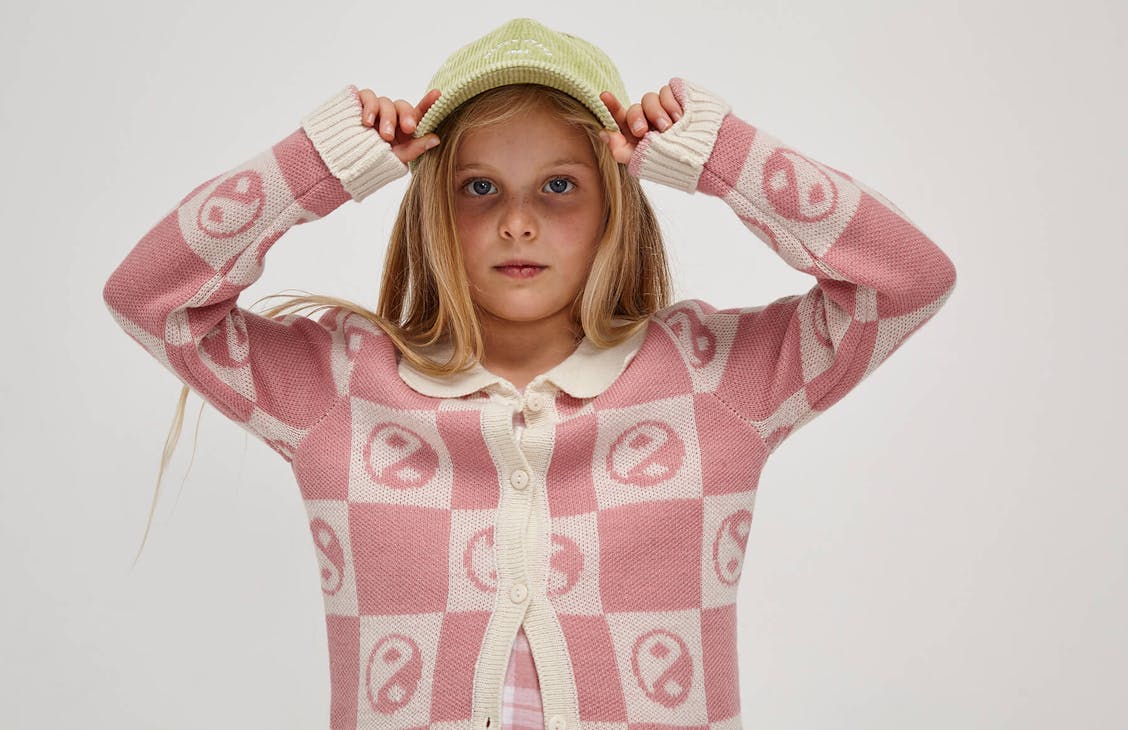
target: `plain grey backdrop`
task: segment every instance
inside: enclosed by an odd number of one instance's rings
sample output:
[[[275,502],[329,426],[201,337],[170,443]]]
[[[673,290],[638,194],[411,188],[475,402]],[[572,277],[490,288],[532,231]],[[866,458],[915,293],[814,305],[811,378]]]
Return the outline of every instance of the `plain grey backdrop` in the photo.
[[[1126,4],[1116,2],[820,0],[530,3],[73,2],[2,5],[3,263],[11,314],[4,331],[0,400],[0,727],[15,729],[326,728],[329,667],[317,566],[300,494],[286,462],[209,406],[203,411],[192,461],[199,398],[192,394],[145,552],[133,568],[180,383],[115,325],[100,296],[106,278],[141,236],[197,184],[241,163],[298,128],[302,115],[349,83],[416,101],[445,55],[512,17],[527,15],[596,43],[616,59],[633,100],[680,75],[724,96],[740,117],[886,194],[953,259],[959,280],[950,302],[865,382],[779,449],[763,473],[738,602],[743,721],[747,728],[1104,728],[1128,724],[1128,641],[1125,310]],[[666,233],[680,297],[699,296],[720,307],[758,305],[814,285],[745,229],[721,201],[646,184]],[[374,307],[387,236],[406,178],[286,234],[240,304],[286,289],[334,294]]]

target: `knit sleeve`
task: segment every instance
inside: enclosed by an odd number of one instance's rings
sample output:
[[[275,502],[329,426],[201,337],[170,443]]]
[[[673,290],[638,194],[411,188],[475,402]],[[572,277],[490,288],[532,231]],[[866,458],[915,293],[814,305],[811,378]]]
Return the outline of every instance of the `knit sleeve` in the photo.
[[[314,109],[291,134],[247,161],[198,185],[135,244],[104,285],[103,299],[117,324],[201,397],[289,460],[304,435],[335,403],[346,384],[342,379],[344,317],[336,307],[315,320],[292,314],[268,318],[237,306],[238,294],[261,276],[266,252],[292,226],[322,218],[351,198],[358,201],[408,171],[377,131],[362,124],[358,89],[350,85]]]
[[[859,180],[799,152],[732,114],[728,105],[716,95],[682,79],[672,79],[671,87],[685,114],[664,132],[650,131],[637,145],[628,169],[637,176],[687,191],[720,197],[752,233],[792,267],[815,277],[816,283],[807,292],[783,297],[765,305],[718,310],[699,300],[680,302],[659,315],[679,345],[699,388],[712,393],[758,430],[770,450],[839,400],[885,360],[938,311],[954,290],[956,276],[953,263],[897,206]]]

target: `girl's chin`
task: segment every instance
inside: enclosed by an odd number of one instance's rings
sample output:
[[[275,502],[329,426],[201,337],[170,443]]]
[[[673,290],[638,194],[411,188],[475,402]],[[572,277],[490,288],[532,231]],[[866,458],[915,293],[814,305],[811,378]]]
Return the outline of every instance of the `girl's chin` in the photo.
[[[530,323],[545,320],[561,313],[562,309],[551,305],[542,304],[525,306],[518,305],[510,306],[493,306],[483,308],[488,318],[496,322],[519,323]]]

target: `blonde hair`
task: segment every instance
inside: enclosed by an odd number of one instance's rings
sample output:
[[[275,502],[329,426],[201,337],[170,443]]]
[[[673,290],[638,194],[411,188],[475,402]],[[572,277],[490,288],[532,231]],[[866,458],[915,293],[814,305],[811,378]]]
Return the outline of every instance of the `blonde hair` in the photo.
[[[399,208],[387,248],[376,312],[349,301],[324,295],[291,296],[260,314],[269,318],[306,310],[316,311],[336,307],[357,314],[385,331],[405,360],[422,372],[441,377],[469,369],[482,358],[484,348],[480,323],[471,298],[453,213],[453,172],[460,143],[472,130],[518,118],[533,109],[547,109],[561,122],[584,131],[591,142],[605,195],[604,227],[585,285],[572,303],[571,314],[576,330],[598,347],[610,347],[635,334],[652,314],[668,306],[672,295],[669,267],[658,222],[637,178],[613,158],[607,145],[598,137],[603,126],[589,109],[562,91],[530,83],[495,87],[459,105],[435,130],[442,143],[415,160],[410,181]],[[179,437],[188,385],[183,387],[164,451],[150,513],[138,557],[148,535],[163,473]],[[448,363],[436,363],[421,354],[421,349],[447,337],[454,349]]]

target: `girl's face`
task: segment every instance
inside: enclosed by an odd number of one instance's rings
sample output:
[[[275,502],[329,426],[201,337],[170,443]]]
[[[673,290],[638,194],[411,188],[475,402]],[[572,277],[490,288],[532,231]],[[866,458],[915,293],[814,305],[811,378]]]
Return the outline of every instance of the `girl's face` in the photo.
[[[584,285],[603,229],[604,192],[592,144],[584,131],[564,124],[539,108],[524,117],[474,130],[463,137],[455,158],[454,197],[455,220],[473,300],[482,312],[482,326],[517,322],[569,328],[571,302]]]

